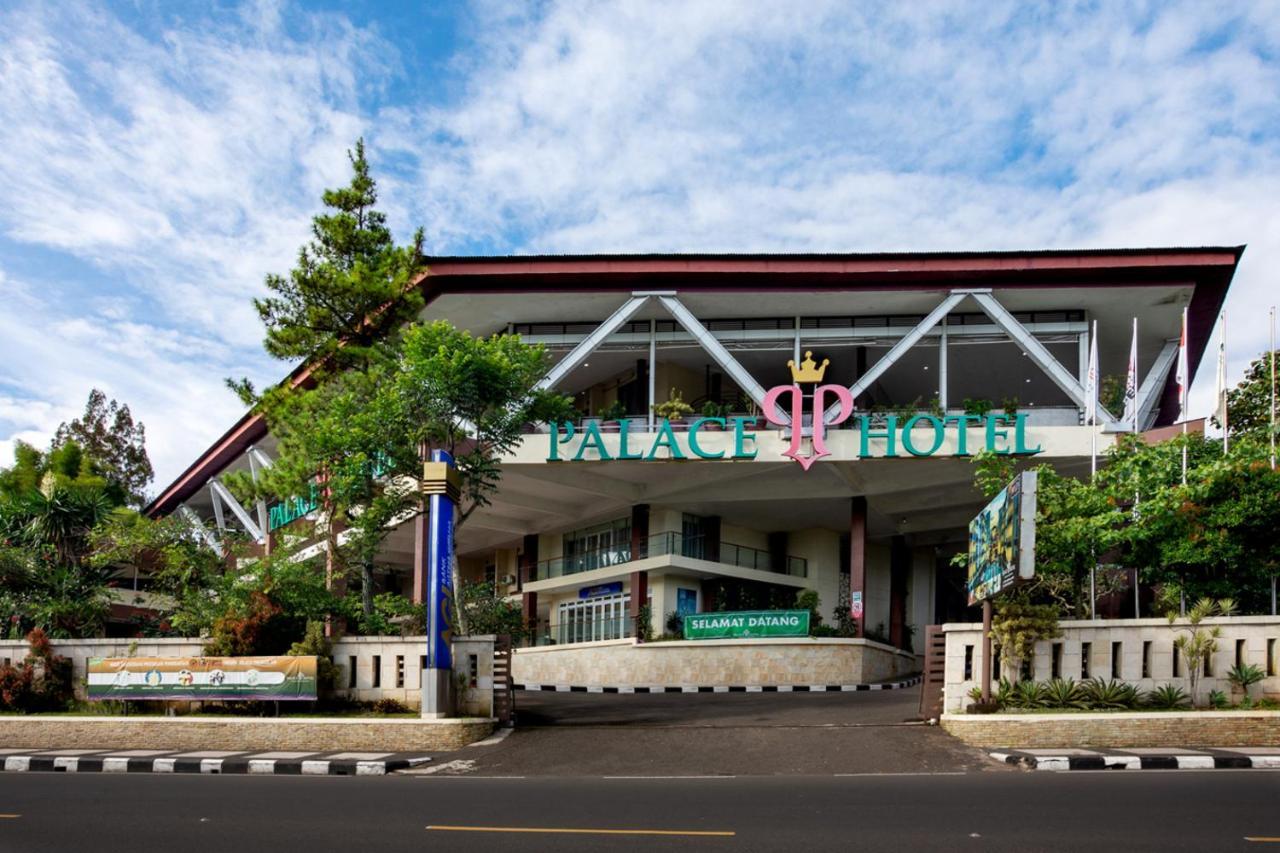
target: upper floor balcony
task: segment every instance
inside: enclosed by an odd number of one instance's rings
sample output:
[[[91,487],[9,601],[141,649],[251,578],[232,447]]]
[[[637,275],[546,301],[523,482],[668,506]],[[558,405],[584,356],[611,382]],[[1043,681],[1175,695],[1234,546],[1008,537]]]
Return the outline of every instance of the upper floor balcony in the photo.
[[[635,554],[631,544],[580,552],[538,562],[532,581],[544,581],[587,572],[616,567],[654,557],[675,556],[744,569],[787,576],[791,578],[804,578],[808,576],[807,560],[798,556],[773,554],[765,550],[723,541],[713,544],[704,536],[687,536],[670,530],[640,538]]]

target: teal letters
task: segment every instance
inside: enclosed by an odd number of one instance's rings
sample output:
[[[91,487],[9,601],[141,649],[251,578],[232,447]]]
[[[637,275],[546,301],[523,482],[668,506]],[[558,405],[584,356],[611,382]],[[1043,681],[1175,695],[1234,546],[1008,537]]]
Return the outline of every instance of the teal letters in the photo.
[[[882,432],[873,431],[870,427],[870,416],[862,415],[860,421],[860,457],[867,458],[872,456],[869,445],[869,438],[886,438],[886,448],[885,457],[896,457],[896,436],[898,431],[897,418],[894,414],[886,417],[886,429]]]
[[[725,418],[714,417],[710,418],[699,418],[690,425],[688,432],[688,441],[689,447],[694,456],[705,459],[719,459],[724,457],[724,451],[712,453],[703,450],[698,443],[698,432],[702,425],[709,422],[719,424],[721,428],[725,428],[726,422]]]
[[[590,448],[594,448],[602,461],[613,459],[604,444],[600,428],[600,421],[587,421],[582,441],[573,460],[578,461],[582,460],[584,452]]]
[[[913,456],[931,456],[939,450],[945,439],[944,423],[937,417],[927,414],[921,414],[910,418],[906,423],[902,432],[902,440],[904,449]],[[923,451],[919,450],[914,446],[913,435],[913,430],[916,424],[921,421],[928,421],[933,428],[933,441],[929,449]]]

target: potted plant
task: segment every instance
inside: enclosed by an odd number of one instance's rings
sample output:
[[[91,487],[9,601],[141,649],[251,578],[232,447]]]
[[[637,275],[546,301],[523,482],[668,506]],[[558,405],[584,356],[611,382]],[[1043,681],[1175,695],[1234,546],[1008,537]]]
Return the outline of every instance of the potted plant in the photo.
[[[673,423],[679,422],[693,412],[693,408],[682,400],[682,392],[673,388],[670,393],[669,399],[653,407],[656,415]]]
[[[728,413],[728,406],[723,406],[711,400],[707,400],[704,404],[700,412],[700,417],[704,419],[722,419],[727,417]],[[717,423],[705,423],[702,428],[709,430],[718,430],[722,427]]]
[[[600,416],[605,422],[604,427],[605,431],[612,432],[617,432],[620,428],[619,422],[627,416],[626,408],[620,400],[616,400],[600,412]]]

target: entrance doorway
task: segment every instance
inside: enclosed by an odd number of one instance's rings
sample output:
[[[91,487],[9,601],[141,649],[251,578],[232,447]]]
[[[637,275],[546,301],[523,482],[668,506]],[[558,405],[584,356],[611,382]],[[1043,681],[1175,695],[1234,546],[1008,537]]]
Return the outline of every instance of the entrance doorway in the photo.
[[[627,616],[630,600],[630,593],[618,593],[584,600],[560,602],[557,609],[558,622],[555,634],[557,643],[575,643],[602,640],[620,639],[629,635],[626,629]]]

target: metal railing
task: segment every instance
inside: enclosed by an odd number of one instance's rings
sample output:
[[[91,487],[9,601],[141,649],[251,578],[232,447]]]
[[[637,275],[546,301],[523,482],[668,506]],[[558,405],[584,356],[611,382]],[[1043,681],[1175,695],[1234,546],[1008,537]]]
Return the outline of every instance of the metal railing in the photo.
[[[571,618],[567,621],[556,623],[541,619],[529,633],[519,639],[518,645],[525,647],[544,646],[632,638],[635,634],[635,619],[627,614],[622,616],[575,619]]]
[[[777,573],[797,577],[807,577],[807,559],[786,555],[784,565],[775,565],[770,551],[728,542],[720,542],[718,559],[710,555],[704,535],[688,536],[672,530],[641,538],[639,542],[639,553],[633,556],[630,543],[540,561],[536,567],[535,580],[545,580],[623,564],[648,557],[676,555],[699,559],[761,571]]]

